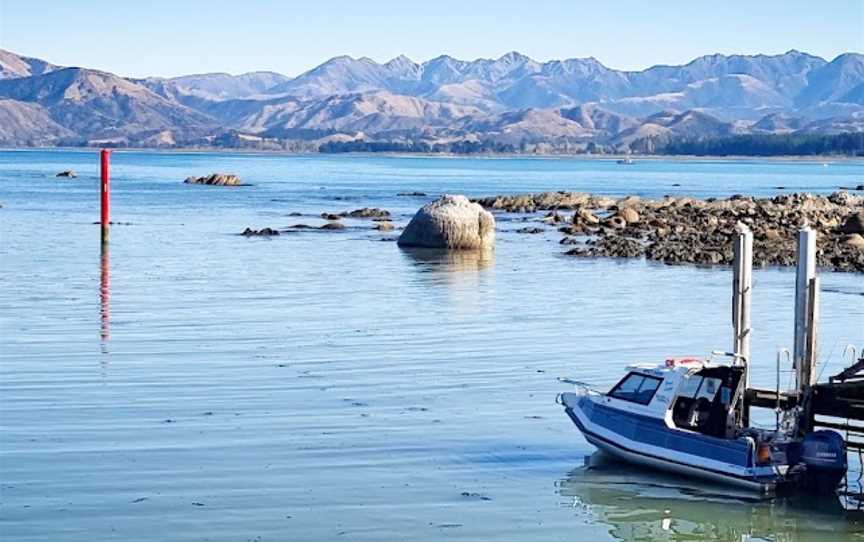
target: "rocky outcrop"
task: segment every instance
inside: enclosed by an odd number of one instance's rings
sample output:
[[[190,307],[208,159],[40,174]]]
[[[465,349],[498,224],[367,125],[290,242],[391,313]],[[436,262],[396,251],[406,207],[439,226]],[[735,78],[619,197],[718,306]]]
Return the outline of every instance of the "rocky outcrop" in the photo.
[[[185,179],[184,183],[189,184],[195,184],[219,186],[242,186],[243,184],[241,180],[238,176],[232,174],[214,173],[209,175],[200,177],[190,176]]]
[[[56,177],[65,178],[75,178],[78,176],[77,175],[74,170],[65,170],[56,174]]]
[[[754,233],[754,264],[764,266],[790,266],[795,264],[795,241],[797,232],[805,223],[818,231],[818,262],[820,266],[842,271],[864,272],[864,198],[844,192],[823,196],[807,194],[790,194],[767,198],[756,198],[738,195],[725,199],[702,200],[684,197],[668,197],[658,200],[646,200],[633,197],[616,199],[577,193],[558,192],[552,193],[505,196],[477,200],[490,208],[513,212],[524,212],[528,209],[572,209],[573,213],[558,230],[566,236],[560,242],[571,247],[567,254],[594,257],[646,258],[667,263],[730,264],[732,260],[732,243],[736,223],[746,223]],[[539,220],[549,221],[549,215]]]
[[[416,213],[398,239],[399,246],[453,249],[490,249],[494,247],[495,237],[495,218],[479,204],[470,202],[464,195],[446,195],[424,206]]]

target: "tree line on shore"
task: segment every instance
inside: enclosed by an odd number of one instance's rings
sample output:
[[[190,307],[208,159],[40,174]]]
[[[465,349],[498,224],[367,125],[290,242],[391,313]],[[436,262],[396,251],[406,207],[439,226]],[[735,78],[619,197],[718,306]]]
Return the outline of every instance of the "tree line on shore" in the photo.
[[[751,134],[720,137],[678,138],[668,140],[658,139],[641,148],[649,151],[644,154],[710,156],[820,156],[825,155],[864,156],[864,132],[825,135],[821,134]],[[518,145],[492,141],[459,141],[444,143],[430,143],[422,141],[374,141],[356,140],[352,141],[330,141],[319,146],[318,151],[324,153],[368,152],[477,154],[475,153],[533,153],[525,143]],[[591,143],[580,149],[582,154],[622,154],[622,148],[611,148]],[[573,153],[573,148],[557,149],[554,144],[549,146],[551,151]]]

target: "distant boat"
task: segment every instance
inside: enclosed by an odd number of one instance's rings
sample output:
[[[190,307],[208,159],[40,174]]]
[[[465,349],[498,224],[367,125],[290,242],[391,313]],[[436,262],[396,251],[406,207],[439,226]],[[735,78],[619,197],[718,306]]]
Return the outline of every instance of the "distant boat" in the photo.
[[[624,165],[631,165],[635,163],[630,157],[625,157],[627,158],[617,160],[617,164]]]

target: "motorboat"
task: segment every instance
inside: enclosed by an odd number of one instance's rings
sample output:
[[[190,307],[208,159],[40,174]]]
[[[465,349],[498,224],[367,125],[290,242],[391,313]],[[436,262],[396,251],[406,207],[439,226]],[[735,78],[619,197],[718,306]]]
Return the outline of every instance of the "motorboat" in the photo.
[[[789,469],[789,445],[794,442],[775,432],[752,429],[738,433],[736,429],[736,396],[740,393],[744,374],[743,367],[688,357],[667,359],[664,363],[632,365],[625,376],[607,393],[601,393],[581,383],[576,383],[576,391],[561,394],[558,400],[589,443],[610,454],[626,461],[676,473],[735,485],[767,495],[773,494]]]
[[[846,443],[840,433],[829,429],[815,430],[813,405],[821,400],[815,394],[815,338],[818,279],[814,277],[815,233],[808,229],[799,239],[799,248],[808,260],[800,269],[811,270],[796,293],[797,299],[809,299],[809,303],[796,304],[796,379],[800,387],[788,394],[779,390],[780,359],[778,354],[778,388],[768,403],[754,404],[755,390],[750,388],[748,375],[750,326],[749,314],[752,266],[752,233],[741,225],[736,241],[733,292],[734,348],[732,352],[714,351],[709,356],[668,358],[661,363],[630,365],[624,376],[607,392],[601,392],[584,383],[568,379],[562,380],[575,386],[574,391],[559,394],[557,400],[588,442],[604,452],[630,463],[736,486],[766,496],[774,495],[778,489],[803,486],[814,492],[834,492],[847,472]],[[769,405],[777,411],[777,422],[774,428],[755,427],[750,425],[750,407]]]

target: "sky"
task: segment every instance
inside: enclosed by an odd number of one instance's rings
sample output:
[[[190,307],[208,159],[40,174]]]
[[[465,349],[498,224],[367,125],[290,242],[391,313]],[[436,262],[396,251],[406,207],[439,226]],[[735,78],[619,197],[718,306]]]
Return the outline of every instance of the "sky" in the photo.
[[[211,72],[240,73],[257,70],[270,70],[295,76],[337,55],[365,56],[382,63],[402,53],[418,62],[446,54],[462,59],[496,58],[513,49],[540,61],[593,56],[611,68],[637,70],[657,64],[683,64],[703,54],[776,54],[795,49],[831,59],[844,52],[864,52],[864,0],[686,0],[599,0],[589,1],[541,0],[439,0],[422,2],[381,0],[254,1],[198,0],[136,2],[92,0],[60,1],[0,0],[0,48],[62,65],[95,68],[130,77],[165,76]]]

